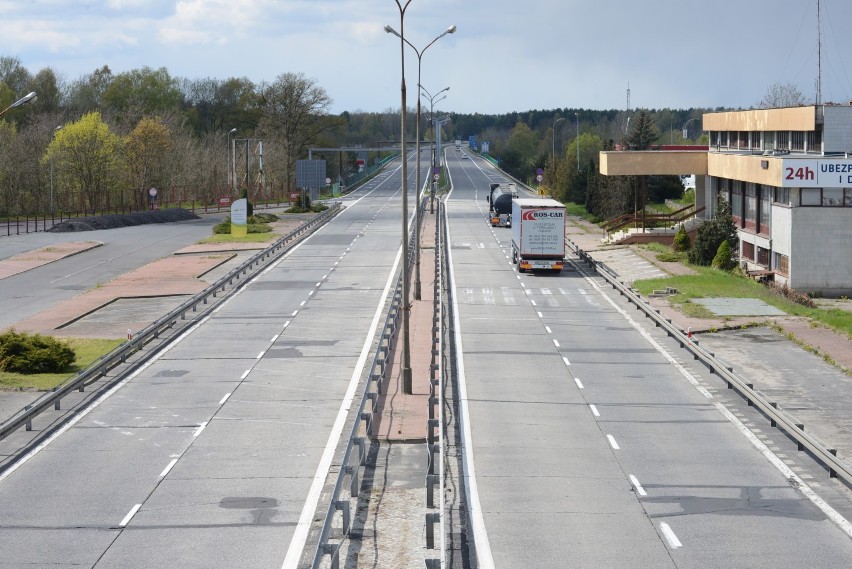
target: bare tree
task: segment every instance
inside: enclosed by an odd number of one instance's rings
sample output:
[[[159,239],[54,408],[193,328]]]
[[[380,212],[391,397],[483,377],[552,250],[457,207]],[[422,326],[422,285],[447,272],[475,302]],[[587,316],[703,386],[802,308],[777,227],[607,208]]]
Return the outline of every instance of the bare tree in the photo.
[[[777,82],[769,86],[762,99],[757,104],[757,108],[765,109],[769,108],[788,107],[799,106],[805,104],[804,96],[800,90],[793,84],[789,82],[784,84]]]

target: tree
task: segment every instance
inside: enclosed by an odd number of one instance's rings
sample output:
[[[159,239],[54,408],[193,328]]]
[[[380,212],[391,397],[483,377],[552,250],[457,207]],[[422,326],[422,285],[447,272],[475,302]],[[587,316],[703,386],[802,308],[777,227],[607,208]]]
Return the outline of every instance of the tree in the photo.
[[[148,67],[145,67],[116,75],[103,92],[102,105],[132,124],[139,117],[178,111],[181,106],[182,96],[177,83],[164,67],[155,70]]]
[[[632,150],[648,150],[652,144],[658,140],[660,136],[660,132],[649,113],[643,110],[641,110],[627,139]]]
[[[727,240],[723,240],[719,246],[716,253],[711,263],[712,267],[724,271],[731,271],[735,265],[735,263],[732,257],[732,250]]]
[[[673,242],[673,249],[678,252],[684,252],[688,251],[691,247],[691,241],[689,236],[684,226],[681,224],[678,230],[674,237]]]
[[[328,109],[332,101],[323,88],[303,74],[286,73],[278,76],[274,82],[263,89],[260,102],[263,116],[258,127],[261,136],[273,143],[271,150],[272,162],[278,162],[288,191],[295,188],[295,166],[296,160],[306,155],[309,148],[321,133],[334,124],[326,119]]]
[[[805,104],[804,96],[801,92],[794,84],[789,82],[785,83],[776,82],[769,86],[762,99],[757,104],[757,108],[765,109],[770,108],[787,107],[800,106]]]
[[[93,112],[85,115],[78,121],[65,125],[63,129],[55,132],[53,140],[49,144],[43,161],[53,160],[56,174],[57,186],[62,187],[81,194],[86,206],[94,212],[98,208],[111,208],[113,194],[122,189],[122,176],[124,167],[121,141],[101,119],[100,113]]]
[[[163,187],[168,181],[168,169],[166,165],[169,151],[173,148],[173,144],[169,130],[158,118],[143,118],[128,136],[126,142],[127,161],[129,169],[131,184],[134,189],[135,200],[139,206],[143,206],[148,195],[148,189],[153,186]]]
[[[729,251],[738,251],[738,240],[737,231],[731,215],[730,204],[720,195],[717,204],[716,218],[706,222],[699,227],[694,245],[689,252],[689,261],[694,264],[705,266],[711,265],[723,242],[728,242]]]
[[[67,98],[68,100],[68,110],[72,113],[81,115],[101,108],[103,97],[113,78],[112,72],[108,66],[105,65],[89,74],[84,76],[73,82],[68,90]]]

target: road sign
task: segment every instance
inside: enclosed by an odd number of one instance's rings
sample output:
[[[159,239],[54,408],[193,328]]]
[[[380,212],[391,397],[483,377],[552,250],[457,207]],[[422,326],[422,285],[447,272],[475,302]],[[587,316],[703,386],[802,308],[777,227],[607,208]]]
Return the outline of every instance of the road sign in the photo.
[[[437,173],[433,175],[433,179],[436,181],[439,181],[440,177],[440,174]]]
[[[536,176],[536,181],[540,183],[543,179],[543,175],[540,174]]]
[[[543,175],[544,171],[542,168],[538,168],[536,171],[537,176],[539,176],[539,177]]]

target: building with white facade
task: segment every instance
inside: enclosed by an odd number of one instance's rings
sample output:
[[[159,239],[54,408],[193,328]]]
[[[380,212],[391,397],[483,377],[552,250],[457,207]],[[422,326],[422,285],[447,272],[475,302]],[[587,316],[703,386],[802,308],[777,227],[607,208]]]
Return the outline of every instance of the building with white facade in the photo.
[[[798,290],[827,296],[852,295],[852,124],[852,104],[811,106],[713,113],[703,115],[703,130],[709,134],[710,149],[687,151],[601,152],[601,174],[610,175],[696,174],[696,207],[706,207],[700,216],[711,217],[715,213],[717,197],[721,195],[730,203],[739,238],[739,258],[746,269],[766,272],[776,280]]]

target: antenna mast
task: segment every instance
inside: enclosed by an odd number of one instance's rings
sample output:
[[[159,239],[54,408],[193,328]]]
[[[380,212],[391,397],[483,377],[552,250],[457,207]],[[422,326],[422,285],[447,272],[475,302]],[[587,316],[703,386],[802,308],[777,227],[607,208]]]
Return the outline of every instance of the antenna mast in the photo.
[[[627,113],[631,112],[630,111],[630,90],[629,83],[628,81],[626,96],[627,94]]]
[[[818,107],[821,103],[822,76],[821,67],[821,23],[820,4],[820,0],[817,0],[817,20],[818,28],[817,32],[818,46],[818,73],[816,89],[816,104]]]

